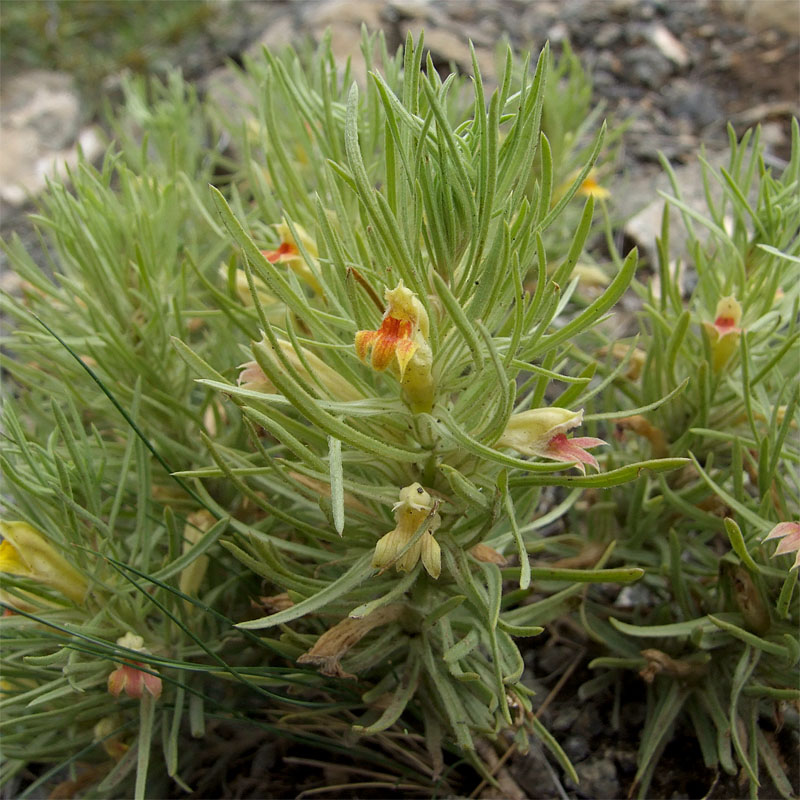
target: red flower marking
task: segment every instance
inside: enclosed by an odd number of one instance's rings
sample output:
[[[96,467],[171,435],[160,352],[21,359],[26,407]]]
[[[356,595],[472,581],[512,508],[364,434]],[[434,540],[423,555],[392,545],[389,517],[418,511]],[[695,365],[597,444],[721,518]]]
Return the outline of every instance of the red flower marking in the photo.
[[[378,371],[386,370],[396,354],[402,377],[406,365],[419,346],[413,341],[413,322],[406,320],[401,320],[387,314],[383,320],[379,329],[375,331],[360,331],[356,334],[355,341],[356,352],[361,361],[366,361],[368,352],[372,348],[371,366]]]
[[[727,333],[739,331],[740,329],[736,327],[736,323],[735,318],[727,316],[721,316],[716,318],[714,325],[720,335],[721,336]]]
[[[299,256],[299,250],[292,242],[282,242],[276,250],[263,250],[261,251],[265,258],[272,263]]]

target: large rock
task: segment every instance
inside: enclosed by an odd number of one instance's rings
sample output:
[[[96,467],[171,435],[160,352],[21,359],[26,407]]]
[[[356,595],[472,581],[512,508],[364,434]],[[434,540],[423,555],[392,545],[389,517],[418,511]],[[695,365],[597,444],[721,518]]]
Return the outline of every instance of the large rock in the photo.
[[[73,166],[77,163],[79,147],[90,161],[102,153],[103,145],[99,131],[93,127],[81,128],[82,110],[79,96],[72,78],[64,73],[41,70],[30,70],[4,80],[0,94],[0,129],[3,145],[0,149],[0,201],[16,209],[25,204],[30,196],[34,196],[44,189],[47,179],[59,173],[64,164]]]

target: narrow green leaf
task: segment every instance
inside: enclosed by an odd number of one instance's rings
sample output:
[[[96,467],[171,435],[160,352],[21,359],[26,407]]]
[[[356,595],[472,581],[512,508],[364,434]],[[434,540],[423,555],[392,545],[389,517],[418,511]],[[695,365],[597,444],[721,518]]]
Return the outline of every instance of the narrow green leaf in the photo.
[[[733,549],[739,557],[742,562],[753,574],[757,574],[759,570],[758,566],[751,557],[747,549],[741,530],[736,522],[729,517],[724,518],[724,525]]]
[[[405,664],[404,670],[396,690],[387,706],[377,721],[366,727],[353,726],[354,730],[368,734],[373,734],[387,729],[398,720],[416,691],[418,685],[421,662],[417,652],[419,648],[418,640],[411,639],[410,652]]]
[[[341,441],[329,435],[328,439],[329,449],[330,483],[331,493],[331,504],[335,530],[341,536],[343,532],[345,519],[344,512],[344,500],[343,477],[341,447]]]
[[[146,794],[146,783],[150,757],[152,736],[155,714],[155,708],[156,698],[144,691],[140,701],[139,735],[137,746],[137,754],[136,777],[134,793],[135,800],[145,800]]]
[[[262,629],[290,622],[318,609],[341,597],[368,577],[373,571],[369,564],[373,554],[367,553],[360,558],[342,575],[321,591],[311,597],[284,610],[274,614],[256,619],[238,623],[237,627],[248,630]]]

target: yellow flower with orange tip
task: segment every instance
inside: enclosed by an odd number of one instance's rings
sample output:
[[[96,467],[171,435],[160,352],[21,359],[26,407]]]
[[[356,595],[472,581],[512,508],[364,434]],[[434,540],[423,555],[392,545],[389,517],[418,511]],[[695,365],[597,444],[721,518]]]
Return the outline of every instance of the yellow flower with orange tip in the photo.
[[[281,242],[276,249],[260,251],[270,263],[284,263],[294,270],[297,275],[318,294],[322,294],[322,288],[313,272],[305,261],[300,251],[297,239],[299,240],[308,255],[316,262],[319,254],[315,240],[298,223],[292,223],[297,234],[296,240],[287,222],[284,220],[275,226]]]
[[[432,354],[428,344],[429,324],[427,313],[415,294],[404,286],[402,279],[395,288],[384,293],[387,306],[380,327],[376,330],[363,330],[356,333],[355,347],[358,357],[366,363],[368,358],[373,370],[382,371],[391,368],[396,372],[405,391],[408,402],[414,412],[430,411],[433,405]]]
[[[399,500],[393,507],[396,524],[396,528],[386,534],[377,542],[372,562],[372,567],[379,567],[382,572],[393,564],[398,571],[410,571],[421,558],[425,570],[434,578],[438,578],[441,571],[441,553],[440,546],[433,535],[441,523],[440,517],[435,511],[436,506],[430,495],[420,484],[416,482],[400,490]],[[401,551],[407,546],[427,518],[428,522],[425,532],[402,556]]]
[[[574,411],[557,407],[549,407],[529,410],[512,415],[505,430],[494,446],[512,448],[523,454],[565,462],[576,462],[575,467],[585,474],[585,463],[599,470],[598,461],[585,449],[608,444],[603,440],[592,437],[568,438],[567,432],[582,424],[584,410]]]
[[[742,330],[739,326],[742,316],[742,307],[732,295],[719,300],[716,308],[714,323],[702,322],[708,338],[712,355],[712,369],[718,373],[730,359],[738,346]]]
[[[75,603],[79,603],[84,600],[87,590],[87,583],[83,576],[50,544],[46,537],[24,521],[0,522],[0,534],[4,538],[0,545],[0,571],[27,578],[50,586]]]
[[[129,745],[122,740],[121,736],[117,735],[120,731],[124,730],[124,719],[119,715],[112,715],[101,718],[96,724],[93,729],[93,735],[94,741],[102,743],[103,748],[108,755],[112,757],[115,761],[119,761],[129,749]]]
[[[368,353],[371,349],[371,366],[378,371],[385,370],[395,359],[402,379],[406,366],[420,346],[418,332],[426,341],[429,334],[429,323],[426,311],[414,293],[405,287],[401,280],[395,288],[384,293],[387,306],[381,325],[378,330],[372,331],[363,330],[356,333],[355,343],[356,351],[361,361],[366,361]]]

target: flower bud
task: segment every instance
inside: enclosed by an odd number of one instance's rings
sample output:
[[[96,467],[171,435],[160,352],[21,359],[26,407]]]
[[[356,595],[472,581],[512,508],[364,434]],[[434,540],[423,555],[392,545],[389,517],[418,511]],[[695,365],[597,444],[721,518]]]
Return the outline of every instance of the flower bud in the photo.
[[[202,509],[189,515],[183,533],[183,553],[185,554],[215,525],[216,519],[209,511]],[[201,555],[181,571],[179,578],[179,590],[188,596],[195,596],[206,574],[209,562],[209,556]]]
[[[234,289],[243,306],[252,306],[254,303],[247,278],[247,275],[244,269],[236,268],[234,275]],[[253,281],[256,294],[260,303],[264,307],[274,306],[278,301],[268,290],[267,286],[257,275],[253,275]],[[224,263],[220,265],[219,274],[223,280],[227,280],[228,272],[228,266]],[[283,316],[283,308],[281,308],[281,316]]]

